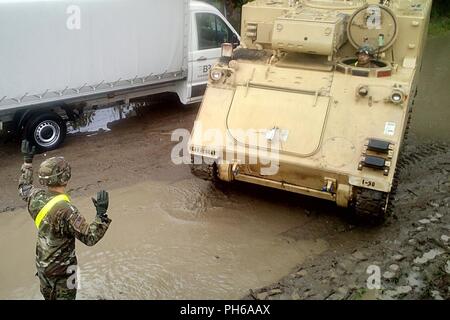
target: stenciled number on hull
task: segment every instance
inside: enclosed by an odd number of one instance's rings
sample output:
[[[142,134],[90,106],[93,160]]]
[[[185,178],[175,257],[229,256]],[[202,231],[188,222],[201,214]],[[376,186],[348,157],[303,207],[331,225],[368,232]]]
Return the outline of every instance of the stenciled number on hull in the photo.
[[[362,181],[362,185],[366,186],[367,187],[373,187],[371,188],[375,187],[376,183],[373,181],[363,179]]]

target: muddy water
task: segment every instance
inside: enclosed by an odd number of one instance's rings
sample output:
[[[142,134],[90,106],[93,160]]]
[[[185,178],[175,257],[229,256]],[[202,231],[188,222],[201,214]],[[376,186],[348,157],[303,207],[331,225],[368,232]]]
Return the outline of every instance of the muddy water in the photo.
[[[136,116],[136,111],[134,110],[139,107],[135,105],[116,105],[111,107],[87,112],[76,122],[68,125],[68,134],[87,133],[94,135],[102,130],[106,132],[110,131],[109,124],[113,122]]]
[[[429,38],[425,52],[422,70],[420,74],[419,89],[412,121],[412,125],[411,129],[419,140],[432,140],[450,141],[450,57],[450,34],[444,36]]]
[[[206,182],[196,179],[186,179],[171,184],[148,182],[111,192],[111,215],[113,222],[105,238],[96,247],[88,248],[77,242],[77,246],[81,275],[81,288],[78,297],[82,299],[217,299],[221,298],[232,299],[239,298],[248,293],[248,289],[272,283],[290,271],[294,266],[308,257],[319,254],[327,248],[327,242],[319,239],[305,240],[294,240],[285,235],[288,230],[306,224],[305,214],[280,209],[276,204],[256,208],[251,203],[243,204],[234,203],[227,195]],[[0,253],[10,259],[2,259],[0,273],[0,299],[12,299],[19,298],[40,299],[38,282],[34,275],[33,257],[35,232],[32,222],[25,211],[0,216]],[[89,199],[80,198],[73,200],[82,212],[92,212],[92,205]]]

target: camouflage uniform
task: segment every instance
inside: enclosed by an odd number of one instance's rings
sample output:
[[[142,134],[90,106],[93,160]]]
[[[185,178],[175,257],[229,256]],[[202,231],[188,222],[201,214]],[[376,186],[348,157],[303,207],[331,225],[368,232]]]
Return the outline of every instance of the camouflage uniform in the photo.
[[[61,299],[76,299],[76,288],[67,285],[73,269],[77,264],[77,259],[75,253],[75,238],[89,246],[93,246],[103,237],[111,222],[109,218],[103,219],[96,217],[93,223],[88,224],[85,219],[73,205],[64,201],[56,204],[43,220],[39,228],[36,249],[36,260],[37,274],[40,280],[41,292],[46,300]],[[28,202],[28,211],[34,221],[39,211],[58,193],[33,187],[33,170],[31,164],[26,163],[22,165],[19,186],[19,193],[23,200]]]

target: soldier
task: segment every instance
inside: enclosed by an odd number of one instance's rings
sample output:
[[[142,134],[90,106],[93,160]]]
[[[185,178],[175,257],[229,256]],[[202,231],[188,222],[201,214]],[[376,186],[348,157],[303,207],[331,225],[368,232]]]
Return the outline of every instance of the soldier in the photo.
[[[357,60],[355,64],[356,67],[367,68],[372,68],[377,66],[372,62],[372,61],[374,57],[373,51],[371,47],[369,46],[361,46],[356,53]]]
[[[71,167],[63,157],[54,157],[47,160],[42,163],[39,170],[39,182],[48,189],[33,188],[33,174],[32,163],[36,148],[31,146],[25,139],[22,143],[22,152],[24,157],[19,184],[19,193],[23,200],[28,202],[28,210],[38,230],[38,237],[36,247],[36,259],[37,275],[40,280],[40,291],[46,300],[72,300],[76,299],[77,285],[74,275],[76,271],[77,261],[75,253],[75,238],[89,246],[93,246],[103,237],[111,222],[107,215],[109,201],[107,191],[102,191],[97,194],[97,199],[92,199],[96,208],[97,214],[94,222],[88,224],[85,219],[71,203],[69,198],[65,193],[65,189],[71,177]]]

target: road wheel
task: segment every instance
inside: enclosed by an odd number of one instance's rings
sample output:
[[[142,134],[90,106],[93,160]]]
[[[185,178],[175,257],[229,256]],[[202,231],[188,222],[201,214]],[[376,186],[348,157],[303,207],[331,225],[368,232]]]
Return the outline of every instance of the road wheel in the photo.
[[[25,127],[24,133],[26,138],[36,146],[40,152],[44,152],[58,148],[60,144],[62,144],[65,139],[67,131],[67,127],[65,122],[58,114],[51,112],[47,112],[42,114],[38,114],[29,119]]]
[[[388,209],[389,199],[389,194],[383,192],[362,188],[357,188],[352,207],[352,209],[354,216],[359,222],[377,225],[381,224],[385,221],[386,213]]]

